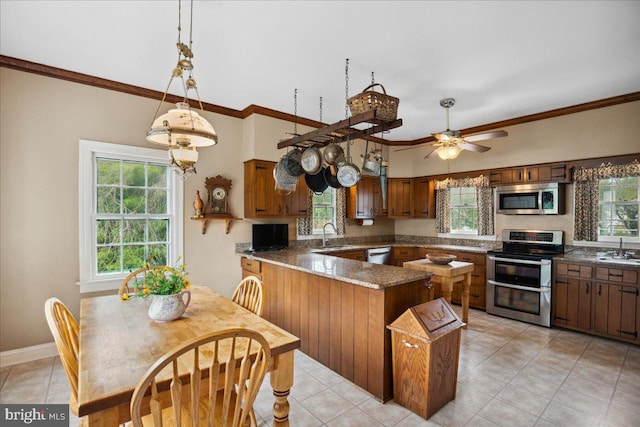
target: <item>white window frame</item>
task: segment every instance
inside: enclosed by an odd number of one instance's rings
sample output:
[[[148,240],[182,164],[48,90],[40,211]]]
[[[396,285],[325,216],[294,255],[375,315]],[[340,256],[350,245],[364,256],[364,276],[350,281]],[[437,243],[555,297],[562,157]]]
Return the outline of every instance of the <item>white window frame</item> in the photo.
[[[598,238],[597,242],[614,243],[618,243],[621,237],[617,236],[601,236],[599,232],[600,227],[598,223]],[[622,236],[623,242],[630,243],[640,243],[640,234],[638,237]],[[598,205],[598,212],[599,210],[601,203],[599,200]],[[640,206],[640,194],[637,202]],[[598,214],[598,222],[600,222],[600,217]],[[636,177],[639,181],[640,184],[640,177]],[[602,179],[598,182],[603,181],[608,179]],[[620,179],[618,178],[612,178],[615,179]],[[640,186],[639,189],[640,192]]]
[[[454,206],[451,202],[451,198],[453,195],[453,191],[459,191],[462,189],[473,189],[475,196],[475,202],[474,206],[477,212],[478,211],[477,200],[477,187],[456,187],[450,189],[450,210],[449,214],[451,215],[454,210]],[[477,236],[478,234],[478,228],[471,230],[465,230],[451,229],[450,234],[457,235],[461,235],[468,236],[466,235]],[[455,209],[457,212],[462,205],[455,205]],[[476,225],[478,225],[479,219],[477,214],[476,217]],[[450,223],[454,222],[450,218]]]
[[[159,163],[168,164],[167,151],[162,150],[86,140],[79,140],[79,147],[79,250],[79,284],[81,293],[118,289],[122,281],[128,273],[96,274],[95,243],[97,229],[96,225],[95,190],[95,166],[97,157],[137,161],[148,161]],[[169,243],[168,260],[174,260],[183,253],[183,220],[184,202],[183,198],[184,184],[181,178],[169,168],[169,194],[167,207],[169,216]]]
[[[333,217],[330,221],[334,226],[334,228],[330,228],[326,231],[329,231],[325,235],[334,237],[337,236],[336,228],[337,206],[336,196],[336,192],[335,188],[329,187],[326,191],[330,191],[332,195],[332,199]],[[312,228],[312,236],[322,236],[323,234],[322,229],[317,230]],[[312,209],[315,210],[315,204],[312,204]],[[312,219],[313,217],[313,210],[312,212]]]

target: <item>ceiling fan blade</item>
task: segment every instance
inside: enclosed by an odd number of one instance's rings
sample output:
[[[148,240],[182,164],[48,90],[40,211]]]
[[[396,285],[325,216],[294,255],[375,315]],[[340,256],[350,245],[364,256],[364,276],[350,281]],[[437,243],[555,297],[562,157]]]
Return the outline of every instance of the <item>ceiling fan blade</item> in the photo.
[[[490,148],[490,147],[483,146],[467,142],[461,142],[457,145],[462,149],[476,152],[485,152],[491,149]]]
[[[434,150],[430,152],[430,153],[425,156],[424,155],[424,159],[437,157],[437,153],[435,149]]]
[[[425,143],[418,145],[407,147],[394,150],[394,152],[398,152],[403,151],[410,150],[418,148],[426,147],[434,144],[436,142],[435,141],[431,142]]]
[[[464,136],[464,140],[468,142],[475,142],[489,139],[508,136],[507,132],[503,130],[499,130],[501,131],[497,131],[480,134],[468,136]]]

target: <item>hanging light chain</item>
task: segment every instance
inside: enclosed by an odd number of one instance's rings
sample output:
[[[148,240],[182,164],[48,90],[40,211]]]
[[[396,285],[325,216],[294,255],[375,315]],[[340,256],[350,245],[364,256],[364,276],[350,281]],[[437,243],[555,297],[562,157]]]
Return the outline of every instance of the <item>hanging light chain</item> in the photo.
[[[322,123],[323,117],[322,118],[323,110],[323,100],[322,96],[320,97],[319,98],[319,119],[320,123]]]
[[[371,75],[371,85],[375,84],[375,80],[374,73],[372,70]]]
[[[345,118],[348,118],[348,114],[349,110],[348,108],[349,88],[349,60],[347,57],[345,64]]]
[[[298,135],[297,128],[297,89],[298,88],[294,89],[294,114],[295,118],[294,123],[294,135]]]

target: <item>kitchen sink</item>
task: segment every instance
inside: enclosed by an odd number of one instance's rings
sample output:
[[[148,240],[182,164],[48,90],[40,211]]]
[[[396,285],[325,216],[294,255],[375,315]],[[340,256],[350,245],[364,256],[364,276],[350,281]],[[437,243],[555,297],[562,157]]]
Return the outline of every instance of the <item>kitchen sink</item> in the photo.
[[[595,258],[597,261],[626,265],[635,265],[640,266],[640,259],[629,259],[607,256],[600,256]]]

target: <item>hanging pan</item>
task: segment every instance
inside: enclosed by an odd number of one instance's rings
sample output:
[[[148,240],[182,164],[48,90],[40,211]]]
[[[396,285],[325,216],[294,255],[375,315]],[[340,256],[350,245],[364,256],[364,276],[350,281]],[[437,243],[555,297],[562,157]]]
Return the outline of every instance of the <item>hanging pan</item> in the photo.
[[[319,173],[322,169],[322,155],[319,149],[315,147],[309,147],[302,152],[300,163],[304,172],[310,175],[314,175]]]
[[[297,177],[303,175],[305,172],[301,165],[302,151],[298,149],[294,149],[286,154],[284,158],[285,164],[285,168],[288,174],[292,176]]]
[[[275,184],[275,189],[282,194],[289,194],[294,191],[295,191],[297,182],[297,177],[291,175],[287,172],[286,167],[286,156],[279,160],[274,169],[273,173]]]
[[[325,178],[325,167],[321,167],[321,172],[314,175],[305,174],[305,181],[310,190],[317,194],[321,194],[328,188],[328,184]]]
[[[334,165],[330,165],[332,166],[327,167],[324,172],[325,179],[329,186],[333,188],[338,189],[343,188],[343,187],[338,180],[338,179],[336,175],[337,174],[336,169],[337,169]]]
[[[338,168],[337,174],[337,178],[340,184],[344,187],[351,187],[357,184],[360,179],[360,170],[355,164],[351,163],[350,148],[350,143],[347,139],[347,151],[346,162]]]

